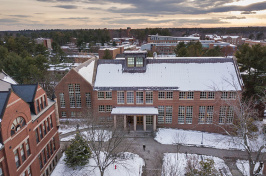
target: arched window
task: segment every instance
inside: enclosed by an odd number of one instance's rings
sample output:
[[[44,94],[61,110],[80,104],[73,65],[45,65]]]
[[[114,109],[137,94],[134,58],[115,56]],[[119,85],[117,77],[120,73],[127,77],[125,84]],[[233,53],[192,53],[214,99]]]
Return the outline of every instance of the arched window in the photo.
[[[23,127],[27,124],[26,123],[23,117],[17,117],[13,122],[11,126],[11,137],[13,135]]]

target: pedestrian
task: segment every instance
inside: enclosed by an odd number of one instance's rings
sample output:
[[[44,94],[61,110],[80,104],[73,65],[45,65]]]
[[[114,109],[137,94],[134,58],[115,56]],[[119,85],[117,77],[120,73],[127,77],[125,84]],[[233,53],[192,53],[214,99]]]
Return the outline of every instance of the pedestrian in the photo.
[[[143,148],[144,152],[145,151],[146,145],[144,143]]]

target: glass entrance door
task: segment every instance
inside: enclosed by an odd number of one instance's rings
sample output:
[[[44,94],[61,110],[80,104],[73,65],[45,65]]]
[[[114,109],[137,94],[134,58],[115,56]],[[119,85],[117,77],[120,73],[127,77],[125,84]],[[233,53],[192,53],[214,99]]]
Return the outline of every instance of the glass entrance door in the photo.
[[[138,125],[143,124],[143,116],[137,116],[137,123]]]

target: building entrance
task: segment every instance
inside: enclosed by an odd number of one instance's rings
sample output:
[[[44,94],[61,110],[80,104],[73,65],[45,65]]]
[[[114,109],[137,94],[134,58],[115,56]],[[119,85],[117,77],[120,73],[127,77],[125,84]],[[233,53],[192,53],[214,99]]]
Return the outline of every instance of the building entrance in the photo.
[[[143,123],[143,116],[137,116],[137,125],[142,125]]]

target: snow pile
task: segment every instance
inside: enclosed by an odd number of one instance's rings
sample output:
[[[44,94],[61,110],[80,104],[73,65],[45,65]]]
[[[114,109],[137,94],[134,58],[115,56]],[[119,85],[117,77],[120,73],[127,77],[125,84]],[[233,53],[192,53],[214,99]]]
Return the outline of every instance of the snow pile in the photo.
[[[142,168],[145,164],[143,159],[139,157],[139,155],[127,152],[123,154],[126,158],[123,163],[114,163],[109,166],[106,170],[104,176],[134,176],[141,175],[142,173]],[[62,157],[59,161],[51,176],[73,176],[75,175],[80,176],[85,175],[83,176],[91,175],[96,176],[100,176],[100,172],[98,168],[95,166],[97,166],[95,161],[91,158],[86,166],[74,170],[66,166],[64,161],[65,157],[64,153]],[[116,165],[116,170],[115,168]]]
[[[93,133],[95,134],[92,134],[92,131],[88,130],[88,131],[81,132],[81,135],[86,139],[90,141],[93,139],[95,141],[105,141],[105,142],[107,141],[111,138],[112,134],[112,132],[105,130],[94,130]],[[75,134],[71,135],[70,135],[61,139],[61,141],[70,141],[75,138]]]
[[[173,173],[177,175],[185,175],[186,171],[187,161],[190,160],[194,160],[195,163],[198,163],[203,160],[204,161],[206,161],[206,159],[210,159],[214,160],[214,165],[215,169],[219,172],[220,171],[228,176],[232,176],[232,175],[228,167],[224,162],[223,160],[217,157],[203,155],[189,154],[177,153],[179,154],[173,153],[166,153],[164,154],[163,163],[163,168],[162,175],[169,176],[173,175]]]
[[[203,132],[197,131],[188,130],[172,129],[168,129],[160,128],[156,134],[155,140],[162,144],[174,144],[179,143],[184,145],[201,146],[216,148],[221,149],[231,149],[244,150],[244,148],[241,144],[242,141],[238,138],[237,137],[233,138],[229,136],[220,134]],[[257,140],[252,142],[251,145],[254,150],[255,150],[264,143],[263,137],[264,136],[260,135]],[[202,135],[203,137],[203,144],[201,144],[202,140]],[[265,149],[262,151],[265,152]]]
[[[250,170],[248,160],[237,160],[236,165],[237,167],[244,176],[250,176],[249,171],[250,173]],[[260,163],[256,163],[255,168],[256,169],[258,168],[259,164]],[[262,174],[263,169],[262,167],[260,174]]]
[[[89,64],[87,65],[89,66],[83,67],[80,69],[79,69],[78,73],[82,76],[91,84],[92,84],[93,74],[94,70],[94,66],[95,60],[94,60]]]

